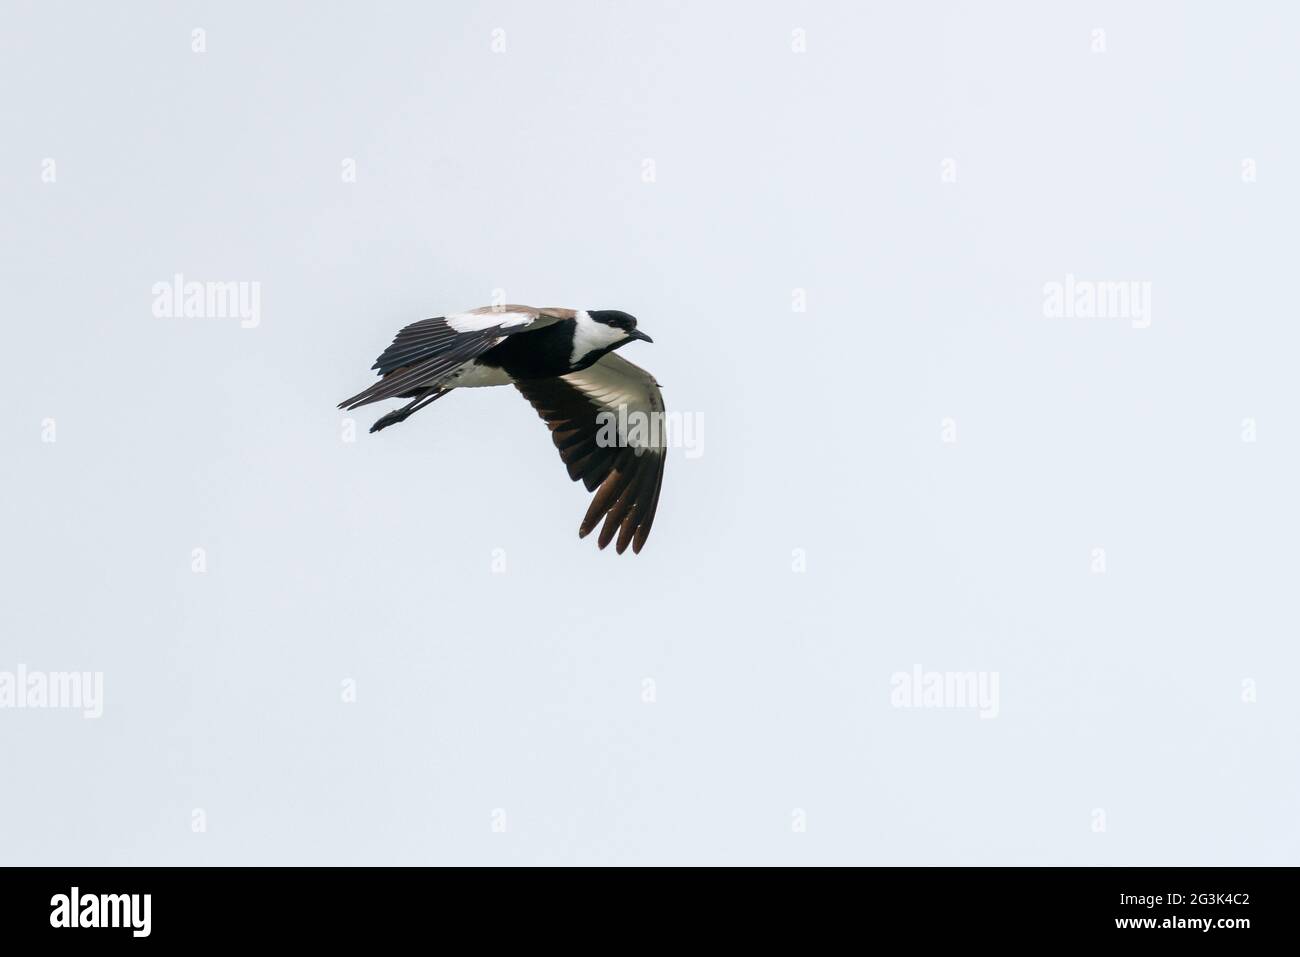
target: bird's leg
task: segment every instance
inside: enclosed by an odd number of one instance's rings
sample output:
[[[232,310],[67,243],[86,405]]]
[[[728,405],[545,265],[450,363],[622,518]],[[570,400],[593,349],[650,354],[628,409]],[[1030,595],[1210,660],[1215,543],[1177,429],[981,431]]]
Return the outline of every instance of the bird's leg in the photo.
[[[448,390],[434,389],[423,393],[406,406],[388,413],[383,416],[373,424],[370,430],[371,433],[377,432],[389,426],[403,421],[415,412],[444,395]]]

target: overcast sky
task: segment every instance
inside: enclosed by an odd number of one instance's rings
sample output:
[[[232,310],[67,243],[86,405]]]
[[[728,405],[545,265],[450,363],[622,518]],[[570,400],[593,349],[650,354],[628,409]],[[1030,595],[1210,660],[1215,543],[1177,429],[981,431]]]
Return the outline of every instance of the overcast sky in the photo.
[[[1300,16],[1293,5],[846,3],[31,4],[1,0],[0,278],[6,307],[0,477],[0,680],[19,692],[0,712],[0,862],[23,864],[447,863],[1296,864],[1298,498],[1296,251]],[[621,353],[652,371],[695,442],[671,452],[655,530],[641,555],[605,553],[575,535],[589,496],[568,479],[542,422],[513,389],[464,390],[378,436],[366,433],[382,406],[341,414],[334,405],[371,382],[371,362],[403,324],[495,300],[628,311],[653,338]],[[95,707],[38,707],[31,688],[72,671],[103,681]],[[175,282],[232,297],[209,318],[164,300]]]

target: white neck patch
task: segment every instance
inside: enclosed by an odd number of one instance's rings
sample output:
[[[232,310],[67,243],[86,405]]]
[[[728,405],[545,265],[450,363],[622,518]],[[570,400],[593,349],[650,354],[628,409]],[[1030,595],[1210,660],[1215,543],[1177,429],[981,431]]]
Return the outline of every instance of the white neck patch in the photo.
[[[626,338],[626,334],[623,330],[593,320],[587,312],[578,310],[575,316],[575,327],[573,349],[570,359],[570,364],[575,365],[588,354],[605,348]]]

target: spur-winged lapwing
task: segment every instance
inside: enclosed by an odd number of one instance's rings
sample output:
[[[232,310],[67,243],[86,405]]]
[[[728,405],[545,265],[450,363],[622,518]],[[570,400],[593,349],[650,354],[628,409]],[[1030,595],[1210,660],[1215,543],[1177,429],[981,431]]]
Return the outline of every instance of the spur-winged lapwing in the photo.
[[[636,328],[636,319],[627,313],[507,305],[422,320],[404,327],[373,365],[382,379],[338,406],[349,410],[392,397],[414,400],[378,419],[369,431],[376,432],[403,420],[456,388],[514,385],[545,420],[572,480],[581,480],[595,495],[578,531],[583,538],[604,520],[597,542],[602,549],[617,537],[616,552],[640,551],[651,529],[661,490],[666,448],[662,398],[658,384],[649,373],[613,352],[633,340],[653,341]]]

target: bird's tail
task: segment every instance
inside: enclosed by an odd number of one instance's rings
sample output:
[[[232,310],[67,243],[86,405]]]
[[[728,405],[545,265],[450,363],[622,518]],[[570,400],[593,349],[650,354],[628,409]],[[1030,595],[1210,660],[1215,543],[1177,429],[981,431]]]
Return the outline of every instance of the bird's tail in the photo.
[[[370,403],[393,397],[392,395],[385,395],[381,394],[385,387],[385,380],[381,378],[363,391],[337,404],[337,408],[350,411]],[[422,390],[418,393],[410,393],[406,396],[396,396],[403,398],[413,395],[422,394]]]

